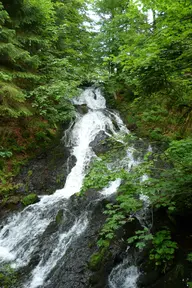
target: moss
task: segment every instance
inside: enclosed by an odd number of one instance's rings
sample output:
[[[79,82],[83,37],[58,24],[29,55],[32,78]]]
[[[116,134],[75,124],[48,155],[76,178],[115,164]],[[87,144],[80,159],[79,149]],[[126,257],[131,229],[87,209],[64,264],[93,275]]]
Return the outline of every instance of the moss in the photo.
[[[56,183],[59,184],[63,183],[63,182],[65,178],[64,172],[57,174],[56,179]],[[55,165],[52,165],[52,167],[57,168],[53,166],[55,166],[56,166],[55,163],[53,164]],[[56,162],[55,159],[54,162],[55,162]],[[63,158],[63,155],[62,156]]]
[[[38,202],[38,198],[37,194],[33,193],[31,194],[30,194],[26,196],[21,200],[22,204],[24,204],[24,206],[27,206],[35,203]]]
[[[5,180],[7,179],[2,179],[6,181],[2,181],[1,187],[0,196],[3,197],[3,198],[8,196],[14,193],[21,185],[22,184],[14,184],[10,183],[7,181]]]
[[[10,197],[9,196],[8,202],[12,204],[18,204],[20,202],[20,198],[22,197],[14,195]]]
[[[95,242],[93,241],[91,242],[89,242],[88,246],[90,249],[94,247],[95,246]]]
[[[62,221],[63,217],[63,210],[59,210],[56,216],[56,219],[55,219],[58,226]]]
[[[7,288],[11,288],[15,287],[18,279],[17,280],[18,276],[17,273],[8,265],[6,264],[5,266],[4,264],[0,266],[0,282],[2,286],[1,287]]]
[[[28,174],[27,172],[28,177],[32,176],[33,172],[32,170],[28,170]]]
[[[106,255],[106,249],[104,248],[100,250],[99,251],[94,253],[90,258],[88,265],[89,269],[93,271],[98,271],[100,268],[105,259]]]

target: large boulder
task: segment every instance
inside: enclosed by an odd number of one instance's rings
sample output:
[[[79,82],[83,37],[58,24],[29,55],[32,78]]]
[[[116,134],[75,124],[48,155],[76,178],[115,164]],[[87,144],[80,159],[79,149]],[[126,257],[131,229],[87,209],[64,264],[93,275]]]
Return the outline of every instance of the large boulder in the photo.
[[[106,131],[100,131],[96,136],[94,140],[91,142],[90,142],[89,146],[92,147],[93,151],[97,154],[101,154],[106,152],[110,150],[109,149],[107,139],[109,139],[109,136],[104,132]]]

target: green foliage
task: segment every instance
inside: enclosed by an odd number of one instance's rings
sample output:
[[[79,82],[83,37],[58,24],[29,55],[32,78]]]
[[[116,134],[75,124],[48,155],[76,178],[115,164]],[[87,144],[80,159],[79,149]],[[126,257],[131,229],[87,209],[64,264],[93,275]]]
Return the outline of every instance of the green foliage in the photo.
[[[153,239],[152,242],[154,248],[150,251],[150,260],[154,261],[156,266],[162,266],[164,273],[173,261],[175,252],[178,247],[176,242],[172,241],[171,238],[170,231],[168,230],[163,230],[161,231],[160,231],[155,234]]]
[[[169,147],[166,152],[166,154],[174,163],[174,167],[177,169],[183,170],[186,172],[191,172],[192,170],[192,138],[186,138],[188,139],[177,141],[172,141]]]
[[[1,146],[0,149],[1,149],[0,152],[0,157],[4,158],[8,158],[12,157],[13,153],[12,155],[12,152],[7,150]]]
[[[120,210],[118,205],[115,205],[109,204],[105,207],[108,209],[104,213],[109,215],[100,233],[100,237],[97,243],[98,247],[102,247],[106,248],[109,247],[111,240],[113,240],[115,236],[115,232],[121,227],[125,224],[126,224],[127,220],[124,213]]]
[[[97,42],[95,45],[96,55],[100,64],[108,72],[105,77],[105,82],[109,92],[116,95],[117,100],[122,101],[123,98],[127,100],[126,105],[134,104],[134,109],[131,109],[136,115],[137,119],[136,124],[140,121],[141,127],[140,132],[146,129],[144,136],[148,135],[155,140],[162,140],[161,134],[171,137],[190,135],[192,125],[191,118],[192,108],[191,71],[192,73],[191,58],[192,49],[191,40],[191,33],[192,25],[190,20],[192,5],[190,0],[184,1],[154,1],[146,0],[141,4],[136,1],[111,1],[97,0],[95,5],[101,18],[101,31],[97,37]],[[129,99],[124,95],[128,87],[133,93]],[[153,106],[159,106],[159,111],[153,110]],[[162,129],[162,131],[152,131],[153,128]],[[152,127],[150,135],[146,131]],[[141,101],[133,103],[133,99]],[[165,111],[161,114],[161,108]],[[178,135],[174,132],[179,130]],[[149,20],[148,13],[151,15]],[[171,123],[173,119],[175,123]],[[167,125],[163,125],[166,121]],[[130,106],[128,110],[130,112]]]
[[[66,122],[70,120],[74,114],[74,108],[69,100],[69,95],[65,96],[64,96],[68,90],[70,86],[66,86],[66,83],[61,83],[63,82],[59,81],[56,83],[51,84],[53,85],[48,84],[50,85],[41,86],[34,90],[31,95],[34,98],[32,106],[38,110],[39,114],[49,121],[51,123]]]
[[[143,230],[138,230],[134,233],[137,235],[131,237],[128,239],[128,243],[130,243],[130,244],[134,242],[136,242],[136,245],[135,246],[140,249],[143,249],[146,245],[146,243],[154,238],[153,236],[150,232],[148,228],[144,228]]]
[[[91,32],[87,31],[86,22],[90,21],[86,13],[87,6],[85,1],[74,0],[62,2],[63,1],[39,0],[29,0],[19,1],[2,0],[0,3],[0,27],[1,31],[0,40],[0,63],[1,67],[0,76],[0,115],[1,119],[0,132],[0,146],[5,147],[5,151],[2,150],[0,164],[4,174],[11,168],[13,173],[18,172],[21,165],[12,163],[12,159],[21,164],[24,158],[26,159],[32,156],[38,151],[45,148],[47,144],[55,136],[60,124],[68,122],[74,117],[74,108],[70,100],[71,97],[79,93],[78,87],[82,82],[87,80],[87,75],[94,70],[94,66],[90,65],[92,57],[90,55]],[[8,154],[4,153],[6,151],[12,151],[13,156],[8,163]],[[44,127],[40,127],[39,123],[43,123]],[[4,175],[2,178],[7,179]]]
[[[4,265],[2,266],[1,264],[0,269],[0,281],[1,285],[4,285],[1,287],[8,288],[14,288],[17,282],[17,273],[8,265]]]
[[[189,253],[187,257],[187,260],[190,262],[192,262],[192,253]]]
[[[109,247],[110,243],[115,239],[117,231],[121,228],[128,222],[134,220],[134,213],[142,208],[142,203],[137,198],[141,191],[144,195],[148,195],[151,207],[167,209],[169,215],[175,212],[186,211],[186,208],[191,210],[191,205],[189,200],[191,196],[191,191],[189,188],[192,182],[191,174],[191,166],[192,146],[191,137],[184,140],[172,141],[163,153],[157,155],[149,153],[144,157],[144,161],[128,173],[122,171],[116,174],[122,179],[122,183],[118,190],[115,203],[108,203],[104,212],[107,216],[106,222],[101,230],[97,244],[101,248],[105,248]],[[136,242],[136,247],[140,249],[144,248],[149,243],[153,246],[150,252],[149,259],[165,273],[173,262],[177,247],[177,243],[171,240],[171,234],[168,229],[164,229],[153,235],[149,229],[145,228],[141,231],[136,231],[135,235],[128,239],[128,243]],[[146,174],[151,177],[140,183],[141,176]]]
[[[81,189],[81,193],[83,193],[87,191],[88,189],[93,188],[98,190],[103,188],[107,186],[111,180],[112,181],[119,177],[118,176],[117,172],[112,171],[107,168],[107,163],[104,162],[106,161],[99,160],[95,160],[92,164],[90,170],[86,176],[85,176],[82,188]]]
[[[192,178],[191,173],[192,169],[191,165],[192,149],[192,138],[186,138],[188,139],[177,141],[172,141],[169,146],[169,147],[161,157],[162,161],[166,161],[169,165],[169,168],[166,169],[161,167],[156,167],[157,159],[154,159],[153,170],[155,174],[158,173],[158,177],[154,177],[145,182],[143,186],[143,191],[149,196],[153,206],[158,208],[162,207],[166,207],[171,212],[176,209],[179,211],[186,210],[186,208],[191,209],[189,200],[191,196],[191,191],[189,188],[192,184]]]
[[[23,198],[21,201],[25,207],[26,206],[36,203],[38,200],[38,198],[37,194],[33,193],[31,194],[30,194],[24,197]]]
[[[97,243],[99,247],[108,247],[111,241],[115,239],[117,230],[122,227],[128,222],[135,220],[132,215],[142,207],[142,203],[137,197],[140,192],[140,187],[138,186],[138,182],[132,182],[134,177],[129,175],[131,174],[124,171],[124,173],[121,172],[121,176],[124,182],[120,187],[118,191],[118,195],[117,195],[115,204],[110,203],[106,205],[106,209],[104,213],[108,216],[104,225],[100,232],[99,239]]]
[[[75,0],[64,3],[57,1],[55,3],[50,0],[46,1],[30,0],[16,3],[15,5],[5,5],[3,0],[0,7],[3,18],[2,25],[3,33],[1,38],[0,51],[0,59],[3,69],[0,75],[1,80],[0,87],[0,101],[2,101],[1,110],[1,115],[11,117],[29,116],[33,113],[39,114],[46,118],[52,123],[67,121],[72,117],[72,105],[67,100],[74,92],[83,79],[87,72],[82,72],[87,69],[86,59],[89,54],[85,55],[89,47],[89,34],[86,30],[84,23],[88,19],[85,12],[86,7],[85,3]],[[74,68],[72,64],[77,55],[82,55],[78,61],[78,68]],[[31,106],[36,109],[29,109]]]
[[[152,262],[154,262],[157,267],[159,266],[165,273],[169,266],[171,265],[175,255],[174,255],[177,248],[178,248],[177,243],[171,240],[171,235],[169,230],[163,230],[159,231],[154,235],[150,232],[148,228],[143,228],[145,229],[136,231],[135,236],[131,237],[128,239],[128,243],[131,243],[136,242],[136,244],[135,244],[137,248],[142,249],[150,242],[151,242],[153,247],[150,251],[149,258]]]

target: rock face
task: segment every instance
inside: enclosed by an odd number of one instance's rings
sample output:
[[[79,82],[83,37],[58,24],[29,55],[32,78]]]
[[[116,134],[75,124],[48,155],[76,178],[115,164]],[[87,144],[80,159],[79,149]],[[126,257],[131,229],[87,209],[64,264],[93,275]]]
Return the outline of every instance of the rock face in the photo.
[[[88,112],[88,108],[86,104],[81,104],[83,105],[75,105],[75,107],[78,112],[83,115],[87,113]]]
[[[60,144],[54,147],[30,161],[29,161],[27,165],[23,166],[21,171],[18,176],[15,177],[14,182],[19,187],[14,192],[14,196],[9,197],[8,201],[2,204],[0,214],[0,219],[6,217],[9,212],[17,209],[21,209],[25,206],[22,203],[22,198],[30,194],[45,195],[54,193],[58,189],[63,188],[68,174],[74,165],[75,165],[76,159],[74,156],[70,156],[69,149],[68,147],[67,149],[61,141]]]
[[[21,185],[20,186],[17,191],[17,193],[26,194],[32,193],[36,193],[39,195],[52,194],[55,190],[60,189],[64,186],[66,178],[71,169],[75,164],[76,160],[74,156],[70,156],[69,149],[65,147],[62,141],[58,146],[51,148],[51,150],[38,156],[38,157],[30,161],[27,165],[23,167],[21,173],[16,177],[15,182]]]
[[[98,192],[92,189],[88,191],[84,196],[79,196],[73,195],[69,200],[68,205],[68,209],[73,212],[73,216],[67,215],[63,214],[63,222],[60,216],[59,225],[57,221],[56,221],[50,225],[44,235],[48,240],[51,236],[57,229],[61,233],[72,226],[75,218],[79,218],[82,214],[83,211],[86,211],[89,222],[85,232],[71,244],[70,248],[66,251],[65,255],[59,260],[55,269],[49,275],[46,282],[43,287],[50,288],[101,288],[108,287],[108,276],[114,266],[121,261],[125,252],[127,246],[124,241],[115,242],[110,246],[109,250],[100,262],[96,269],[90,269],[89,265],[91,256],[98,251],[96,243],[98,239],[99,233],[105,221],[106,217],[104,213],[105,205],[109,202],[105,199],[102,199]],[[138,224],[136,221],[129,224],[126,228],[119,231],[119,238],[128,237],[132,236]],[[36,256],[41,252],[36,251]],[[35,261],[40,261],[37,257]],[[46,244],[50,245],[49,241]]]
[[[93,151],[97,154],[99,154],[107,152],[109,149],[108,145],[107,144],[107,139],[109,139],[109,137],[104,131],[100,131],[95,138],[89,145],[91,148],[92,146]]]
[[[76,160],[75,156],[70,155],[70,148],[65,146],[63,140],[60,135],[60,139],[56,139],[57,143],[52,145],[50,149],[31,160],[25,165],[22,168],[19,174],[14,178],[13,182],[18,187],[5,203],[1,203],[0,215],[0,219],[6,218],[8,213],[14,210],[22,209],[24,206],[22,203],[22,198],[30,194],[45,195],[54,193],[58,189],[60,189],[64,187],[67,176],[75,164]],[[65,129],[68,127],[64,127]]]

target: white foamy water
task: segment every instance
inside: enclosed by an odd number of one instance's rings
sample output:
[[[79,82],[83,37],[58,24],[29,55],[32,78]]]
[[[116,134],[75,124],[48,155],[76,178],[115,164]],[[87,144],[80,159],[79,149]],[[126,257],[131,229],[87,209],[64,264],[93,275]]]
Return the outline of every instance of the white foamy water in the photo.
[[[44,257],[42,257],[40,262],[37,267],[33,270],[32,275],[32,280],[25,284],[24,287],[35,288],[40,286],[43,285],[44,281],[46,277],[52,269],[52,267],[55,267],[57,263],[62,257],[63,256],[70,245],[72,241],[85,231],[86,228],[88,223],[88,220],[85,215],[84,217],[83,217],[77,221],[75,221],[75,223],[69,231],[64,233],[60,234],[57,245],[55,247],[51,253],[51,254],[47,260],[44,260]]]
[[[109,287],[112,288],[136,288],[137,286],[137,280],[139,276],[139,273],[138,268],[134,265],[130,265],[128,258],[127,259],[123,261],[123,262],[113,269],[109,277]]]
[[[3,228],[0,232],[0,262],[10,262],[13,268],[18,268],[27,265],[30,261],[34,251],[38,248],[39,241],[45,231],[51,222],[54,221],[59,209],[65,209],[69,197],[75,193],[80,191],[87,168],[92,158],[96,156],[89,145],[100,131],[104,131],[108,135],[118,138],[127,133],[128,131],[119,117],[115,112],[110,112],[106,110],[105,100],[99,89],[95,90],[91,88],[84,90],[81,96],[75,99],[74,103],[78,105],[83,104],[87,104],[89,110],[87,114],[78,116],[75,125],[71,128],[71,132],[68,140],[72,147],[71,154],[76,157],[76,163],[67,177],[65,187],[56,191],[53,195],[40,197],[40,202],[26,208],[21,212],[8,219],[8,223]],[[40,262],[32,272],[32,276],[27,284],[22,287],[27,288],[35,288],[42,285],[46,277],[65,253],[71,242],[82,234],[86,229],[88,220],[77,219],[70,230],[59,236],[56,241],[52,241],[52,252],[45,259],[42,253]],[[114,193],[120,184],[120,179],[118,179],[102,192],[106,195]],[[114,125],[114,116],[116,120],[116,128]]]
[[[123,262],[118,265],[112,270],[108,280],[109,288],[137,288],[137,281],[140,275],[139,269],[138,268],[135,264],[133,258],[128,252],[127,256],[124,260]],[[150,221],[151,221],[151,217],[149,217],[149,206],[150,204],[149,197],[143,194],[141,188],[141,194],[139,195],[139,199],[143,202],[143,206],[141,210],[137,211],[138,212],[134,215],[140,223],[142,227],[149,227]],[[136,160],[134,156],[134,152],[136,151],[133,147],[129,147],[126,152],[126,156],[120,161],[119,165],[128,171],[129,171],[135,166],[139,165],[142,161],[142,159],[138,159]],[[148,180],[148,175],[144,174],[139,181],[143,182]],[[152,152],[152,147],[149,145],[147,152]],[[129,250],[129,246],[128,249],[126,250]],[[110,191],[110,186],[109,189]]]
[[[68,198],[75,193],[78,192],[82,185],[85,174],[85,170],[90,162],[90,161],[95,155],[92,149],[89,145],[95,138],[97,134],[101,131],[105,131],[107,130],[106,134],[109,134],[109,130],[112,136],[117,134],[110,118],[105,115],[102,111],[98,110],[90,111],[85,115],[75,124],[71,134],[71,141],[74,145],[72,153],[77,159],[76,165],[73,167],[71,172],[67,178],[65,186],[63,189],[56,191],[55,196],[63,195]]]
[[[108,187],[105,187],[100,193],[105,196],[106,196],[116,193],[118,188],[119,188],[119,187],[121,183],[121,179],[119,178],[116,179],[116,180],[109,183]]]
[[[79,105],[86,104],[88,108],[95,110],[100,109],[105,109],[106,107],[106,101],[102,94],[101,93],[100,89],[88,88],[81,94],[81,97],[78,97],[73,100],[73,103],[77,105]]]

